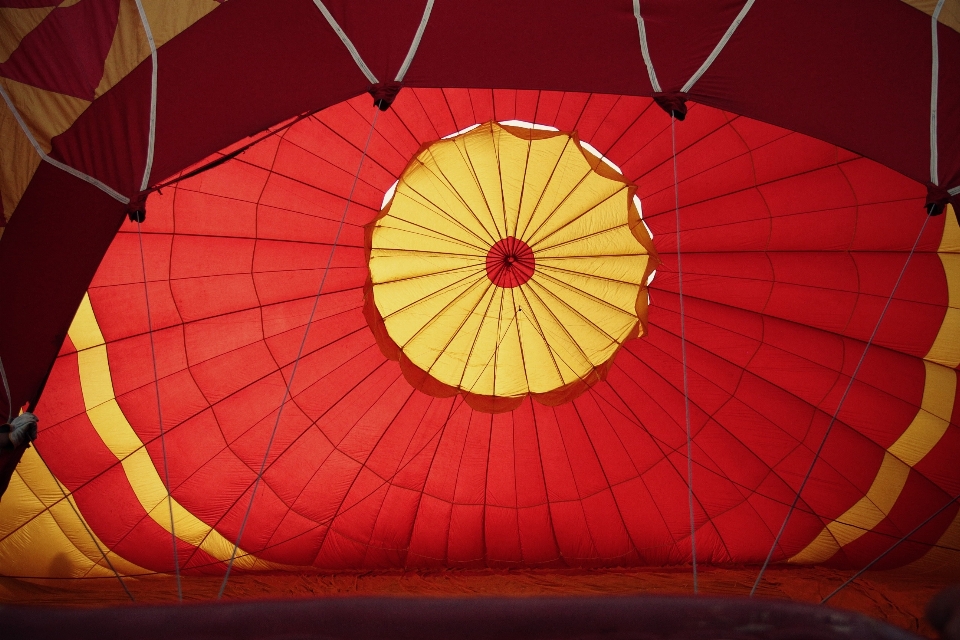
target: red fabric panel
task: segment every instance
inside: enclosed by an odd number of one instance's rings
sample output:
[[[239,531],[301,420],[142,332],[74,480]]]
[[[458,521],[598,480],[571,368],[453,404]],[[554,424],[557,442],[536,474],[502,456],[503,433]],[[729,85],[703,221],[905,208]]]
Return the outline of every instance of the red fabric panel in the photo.
[[[669,118],[648,99],[518,91],[447,90],[406,90],[380,119],[354,189],[372,112],[365,96],[315,115],[231,161],[151,196],[144,243],[170,472],[177,500],[232,541],[237,536],[272,432],[277,427],[241,545],[269,560],[333,570],[399,567],[588,567],[678,564],[690,561],[686,427]],[[835,422],[830,423],[923,220],[923,186],[835,146],[701,105],[691,109],[678,134],[686,350],[698,559],[718,563],[762,562],[829,428],[830,432],[774,559],[794,555],[870,489],[886,449],[914,418],[923,394],[923,356],[937,333],[948,298],[937,250],[943,222],[931,220]],[[606,378],[574,401],[552,408],[527,400],[512,412],[492,415],[472,409],[459,397],[437,399],[410,387],[396,363],[381,354],[363,315],[364,260],[360,234],[409,157],[427,142],[496,113],[575,129],[636,180],[646,221],[663,262],[650,289],[650,334],[623,345]],[[162,463],[137,235],[128,222],[108,254],[90,292],[105,337],[122,408],[158,465]],[[928,466],[919,466],[890,520],[833,562],[850,567],[883,550],[892,532],[917,523],[957,480],[943,461],[956,429],[952,425]],[[342,216],[345,220],[312,322],[311,312]],[[915,541],[923,547],[947,525],[939,519]],[[295,361],[298,370],[278,421]],[[913,545],[894,564],[916,558]]]
[[[133,491],[118,460],[104,445],[84,412],[82,396],[79,387],[77,357],[75,353],[58,358],[50,379],[57,392],[52,401],[53,416],[68,416],[53,424],[41,424],[36,446],[57,477],[70,491],[86,521],[100,540],[123,557],[149,570],[169,572],[173,569],[170,535],[148,516]],[[207,570],[216,562],[205,553],[186,543],[178,541],[178,558],[181,566]]]

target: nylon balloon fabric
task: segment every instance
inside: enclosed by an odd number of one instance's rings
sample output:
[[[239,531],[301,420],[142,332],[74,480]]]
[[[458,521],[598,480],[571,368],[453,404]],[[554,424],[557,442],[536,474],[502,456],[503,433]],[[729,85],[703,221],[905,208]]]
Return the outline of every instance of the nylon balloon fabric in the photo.
[[[404,89],[379,119],[365,155],[373,114],[367,95],[328,108],[260,142],[228,162],[151,194],[142,231],[152,324],[148,324],[135,223],[125,223],[106,255],[69,331],[46,386],[40,436],[25,456],[0,506],[0,568],[5,575],[74,577],[113,575],[37,456],[38,450],[118,571],[127,575],[174,571],[149,332],[154,339],[179,563],[184,573],[222,573],[236,542],[238,570],[665,566],[690,562],[691,554],[676,247],[681,238],[692,441],[694,513],[698,563],[762,563],[811,463],[813,470],[774,556],[774,562],[863,567],[960,492],[960,472],[952,457],[960,443],[956,372],[960,357],[960,234],[953,212],[929,220],[846,399],[837,407],[923,224],[925,186],[832,144],[696,103],[676,129],[680,230],[676,228],[670,118],[648,98],[564,92]],[[378,324],[367,303],[376,274],[365,233],[385,217],[384,198],[421,150],[471,126],[511,127],[511,120],[554,129],[543,140],[574,136],[604,159],[581,153],[634,191],[640,207],[624,194],[610,223],[639,261],[625,269],[605,262],[607,251],[579,252],[570,263],[607,279],[614,272],[631,277],[631,322],[618,324],[610,358],[594,361],[575,393],[545,401],[511,390],[508,410],[469,399],[448,376],[417,380],[399,352],[385,353],[386,338],[405,349],[388,322]],[[535,282],[544,264],[536,240],[502,229],[533,252],[496,236],[475,250],[477,280],[510,296]],[[935,566],[960,543],[960,516],[954,503],[885,557],[878,566]],[[330,266],[272,447],[266,448],[328,260]],[[527,270],[499,283],[487,273],[490,252],[497,261],[511,257]],[[268,461],[241,540],[237,536],[264,455]],[[519,165],[542,170],[547,159],[534,154]],[[394,249],[427,250],[408,237]],[[819,457],[813,459],[835,412],[837,417]],[[575,245],[593,232],[580,226],[570,239]],[[343,210],[346,223],[336,247],[332,245]],[[587,303],[557,293],[573,310]],[[630,331],[645,314],[646,335]],[[494,339],[487,355],[506,353]],[[493,383],[477,395],[497,397]],[[498,207],[510,210],[506,187]],[[422,374],[431,367],[410,357]]]

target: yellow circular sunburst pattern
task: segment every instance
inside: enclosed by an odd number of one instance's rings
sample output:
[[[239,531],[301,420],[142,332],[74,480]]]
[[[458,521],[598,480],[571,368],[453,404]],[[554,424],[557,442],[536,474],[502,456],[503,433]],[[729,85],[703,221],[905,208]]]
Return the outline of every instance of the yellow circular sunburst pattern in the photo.
[[[567,400],[600,378],[623,341],[644,333],[647,304],[646,280],[659,261],[634,200],[635,187],[615,169],[581,145],[575,133],[537,130],[490,122],[451,138],[428,144],[411,160],[398,181],[394,196],[366,231],[369,258],[368,317],[385,353],[408,365],[404,372],[433,388],[463,392],[469,399],[520,399],[531,394],[548,405]],[[492,410],[505,410],[514,403],[502,402]]]

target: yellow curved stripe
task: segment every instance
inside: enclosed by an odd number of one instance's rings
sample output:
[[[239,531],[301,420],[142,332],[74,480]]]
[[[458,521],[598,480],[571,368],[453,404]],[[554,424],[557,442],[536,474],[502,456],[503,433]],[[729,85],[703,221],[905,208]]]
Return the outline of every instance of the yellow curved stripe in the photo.
[[[926,357],[926,359],[954,369],[960,366],[960,228],[952,205],[948,205],[944,214],[944,232],[938,252],[946,276],[948,292],[948,307],[940,329],[934,343]]]
[[[7,576],[69,578],[92,577],[111,577],[115,574],[103,557],[100,550],[106,553],[112,565],[123,575],[139,575],[153,573],[122,558],[108,548],[87,526],[75,504],[68,504],[66,500],[73,501],[70,492],[53,477],[33,448],[29,448],[25,452],[0,503],[0,572]]]
[[[950,306],[929,358],[956,369],[960,364],[960,283],[960,228],[952,205],[948,205],[945,212],[945,228],[939,251],[947,275]],[[947,572],[954,576],[959,572],[957,568],[957,559],[960,552],[960,512],[958,512],[951,524],[938,541],[937,545],[921,558],[910,566],[925,572]],[[960,7],[960,2],[954,6]]]
[[[71,340],[78,351],[80,381],[88,417],[103,442],[121,463],[131,487],[147,514],[161,527],[170,532],[170,519],[166,488],[144,445],[126,419],[115,398],[105,343],[90,302],[89,295],[85,295],[68,333]],[[173,499],[172,504],[176,535],[181,540],[198,547],[217,560],[228,561],[233,550],[233,544]],[[235,567],[262,570],[286,568],[282,565],[263,561],[238,548]]]
[[[832,522],[804,549],[788,562],[807,564],[824,562],[829,559],[841,548],[857,539],[875,527],[889,514],[900,495],[911,468],[926,456],[940,440],[948,427],[956,392],[957,376],[955,371],[924,360],[926,377],[921,408],[909,426],[885,454],[879,470],[867,494],[837,519]]]
[[[867,494],[837,519],[827,525],[813,541],[798,554],[790,558],[788,562],[808,564],[825,562],[841,548],[857,539],[875,527],[889,514],[899,497],[911,469],[933,449],[947,430],[953,410],[957,387],[957,367],[960,362],[960,256],[960,228],[950,205],[945,214],[944,230],[938,252],[944,268],[948,291],[948,308],[937,337],[925,358],[925,381],[921,407],[910,425],[885,454],[879,470]]]

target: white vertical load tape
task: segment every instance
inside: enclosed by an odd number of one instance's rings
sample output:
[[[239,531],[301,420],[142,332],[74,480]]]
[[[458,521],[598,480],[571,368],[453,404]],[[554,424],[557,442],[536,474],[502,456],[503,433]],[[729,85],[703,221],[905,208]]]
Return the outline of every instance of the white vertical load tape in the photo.
[[[642,55],[647,69],[649,79],[654,92],[658,93],[662,91],[658,80],[655,71],[650,54],[649,49],[646,32],[645,23],[642,16],[640,6],[640,0],[633,0],[634,14],[638,24],[639,35]]]
[[[149,129],[147,155],[140,190],[144,191],[148,188],[154,157],[157,95],[158,61],[156,44],[141,0],[135,0],[143,28],[150,48],[152,64],[151,89],[151,100],[149,120]]]
[[[939,0],[931,17],[932,68],[930,115],[930,166],[931,182],[935,185],[939,185],[937,115],[939,68],[938,21],[945,0]]]

